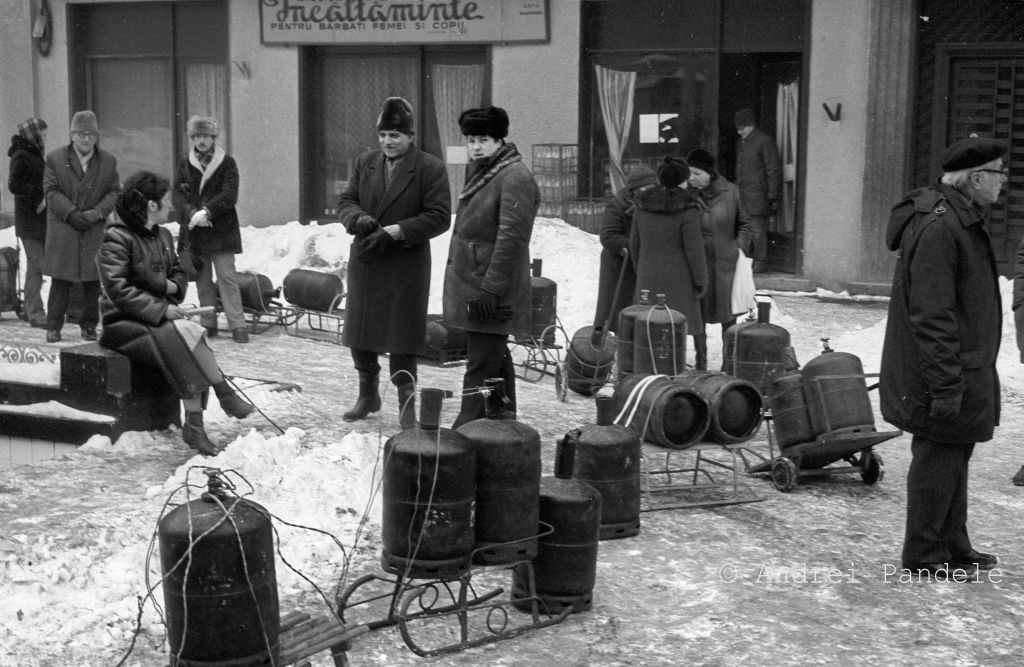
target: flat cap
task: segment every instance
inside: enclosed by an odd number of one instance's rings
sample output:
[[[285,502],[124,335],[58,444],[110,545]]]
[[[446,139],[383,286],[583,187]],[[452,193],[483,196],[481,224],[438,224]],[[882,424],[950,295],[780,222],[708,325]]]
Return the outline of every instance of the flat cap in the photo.
[[[1005,142],[995,139],[979,137],[969,137],[956,141],[944,150],[941,157],[941,165],[944,172],[954,172],[981,166],[1005,155],[1009,152],[1009,147]]]

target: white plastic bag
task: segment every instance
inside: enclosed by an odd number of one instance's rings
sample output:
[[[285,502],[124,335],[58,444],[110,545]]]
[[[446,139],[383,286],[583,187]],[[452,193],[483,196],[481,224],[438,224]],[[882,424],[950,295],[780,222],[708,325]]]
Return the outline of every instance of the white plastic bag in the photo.
[[[756,307],[755,294],[756,289],[752,269],[753,259],[746,257],[742,250],[739,250],[735,272],[732,286],[731,303],[733,314],[744,314]]]

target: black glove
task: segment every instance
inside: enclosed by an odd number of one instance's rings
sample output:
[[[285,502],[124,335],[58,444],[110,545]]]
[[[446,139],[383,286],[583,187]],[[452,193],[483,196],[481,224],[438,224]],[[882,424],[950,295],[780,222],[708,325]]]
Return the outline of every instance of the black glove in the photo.
[[[379,229],[379,224],[373,217],[367,214],[361,214],[350,226],[348,230],[349,233],[361,238],[369,235],[374,231]]]
[[[486,290],[481,290],[476,299],[478,312],[482,320],[496,319],[498,313],[498,307],[499,297],[496,295]]]
[[[941,421],[947,421],[952,419],[958,415],[960,411],[962,399],[962,394],[955,394],[950,396],[939,398],[932,398],[929,413],[929,418]]]
[[[394,239],[388,232],[381,228],[378,228],[363,239],[360,243],[360,260],[364,263],[372,265],[380,261],[388,248],[395,243]]]
[[[68,214],[66,218],[67,223],[71,225],[75,229],[80,232],[88,230],[91,226],[84,216],[83,212],[79,210],[75,210]]]

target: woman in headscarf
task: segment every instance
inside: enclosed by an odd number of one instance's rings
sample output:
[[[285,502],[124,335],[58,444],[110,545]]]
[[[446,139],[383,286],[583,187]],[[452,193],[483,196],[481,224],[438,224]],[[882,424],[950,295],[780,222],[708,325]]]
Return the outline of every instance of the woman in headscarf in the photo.
[[[46,314],[40,292],[43,280],[42,267],[46,235],[46,205],[44,196],[43,181],[45,166],[45,141],[47,124],[43,119],[32,117],[17,125],[18,133],[13,135],[8,153],[10,159],[8,188],[15,196],[15,231],[25,251],[26,259],[26,269],[24,289],[24,317],[33,327],[46,328]]]
[[[222,448],[210,441],[204,429],[203,418],[204,393],[211,385],[225,413],[240,420],[249,415],[255,407],[238,397],[220,372],[213,352],[207,343],[205,327],[188,319],[188,313],[180,305],[185,297],[188,281],[175,253],[171,233],[159,225],[167,221],[169,180],[147,171],[138,171],[127,179],[106,227],[96,261],[102,286],[101,307],[103,325],[99,345],[123,353],[136,362],[158,367],[181,398],[186,412],[181,434],[186,444],[205,455],[216,455]]]
[[[721,323],[723,333],[735,323],[737,314],[732,312],[732,291],[739,248],[748,246],[753,232],[737,186],[718,173],[716,159],[707,150],[695,149],[686,156],[690,172],[688,184],[691,191],[703,202],[705,209],[701,218],[701,230],[710,278],[708,290],[701,302],[701,307],[704,323]],[[706,332],[691,328],[694,333],[697,369],[706,371],[707,359]]]

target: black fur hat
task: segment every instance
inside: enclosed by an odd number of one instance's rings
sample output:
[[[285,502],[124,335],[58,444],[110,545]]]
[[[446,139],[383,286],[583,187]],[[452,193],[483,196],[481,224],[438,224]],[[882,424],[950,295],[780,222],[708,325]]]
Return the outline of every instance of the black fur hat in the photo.
[[[677,157],[671,156],[666,156],[663,163],[659,167],[657,173],[658,180],[660,184],[667,188],[673,188],[677,187],[689,178],[689,169],[685,161]]]
[[[413,111],[410,103],[403,98],[397,97],[389,97],[384,102],[376,126],[377,131],[395,131],[410,135],[414,133],[414,124]]]
[[[713,176],[717,175],[717,167],[716,160],[711,153],[703,149],[698,148],[689,152],[686,158],[686,161],[689,167],[699,169]]]
[[[462,112],[458,120],[461,132],[465,136],[489,136],[495,139],[503,139],[508,136],[509,120],[507,112],[500,107],[490,106],[491,107],[470,109]]]

